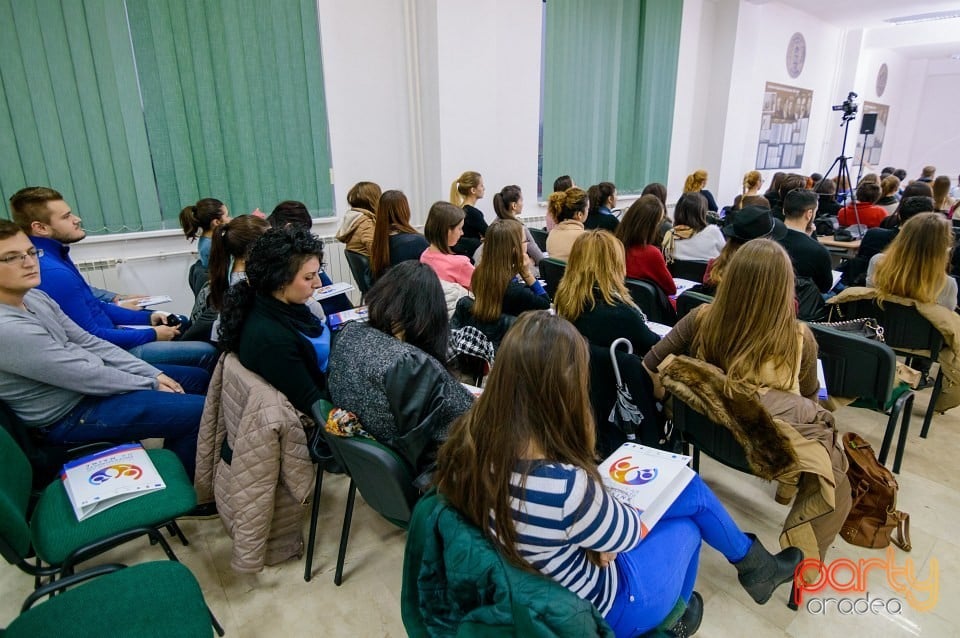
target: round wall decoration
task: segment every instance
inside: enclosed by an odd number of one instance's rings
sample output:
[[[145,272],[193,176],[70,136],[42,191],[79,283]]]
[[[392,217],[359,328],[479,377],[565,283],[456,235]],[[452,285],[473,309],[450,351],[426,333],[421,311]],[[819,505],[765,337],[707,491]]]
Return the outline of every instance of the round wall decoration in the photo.
[[[788,46],[786,56],[786,66],[788,73],[791,78],[797,78],[803,70],[806,52],[806,44],[803,35],[799,32],[795,32],[791,37]]]
[[[878,71],[876,81],[876,93],[878,97],[882,97],[886,87],[888,78],[888,66],[884,63],[882,63]]]

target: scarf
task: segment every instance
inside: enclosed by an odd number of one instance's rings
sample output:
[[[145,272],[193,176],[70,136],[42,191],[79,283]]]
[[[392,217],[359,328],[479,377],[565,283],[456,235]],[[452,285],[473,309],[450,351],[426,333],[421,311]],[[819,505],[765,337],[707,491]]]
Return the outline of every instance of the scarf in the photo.
[[[676,239],[684,240],[692,237],[698,232],[688,226],[684,225],[677,225],[666,232],[662,244],[662,250],[666,262],[671,264],[674,260],[675,244]]]

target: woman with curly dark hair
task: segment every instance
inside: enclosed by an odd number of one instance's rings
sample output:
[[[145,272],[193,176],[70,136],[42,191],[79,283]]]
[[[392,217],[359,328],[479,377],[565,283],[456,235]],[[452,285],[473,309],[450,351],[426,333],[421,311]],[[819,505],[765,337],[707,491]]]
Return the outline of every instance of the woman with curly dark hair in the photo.
[[[221,314],[220,343],[225,351],[236,353],[243,366],[259,375],[288,398],[298,410],[309,414],[313,402],[322,398],[330,349],[330,331],[304,304],[322,284],[319,274],[323,251],[323,243],[307,231],[284,228],[268,230],[252,247],[246,265],[247,280],[231,287],[227,292]]]

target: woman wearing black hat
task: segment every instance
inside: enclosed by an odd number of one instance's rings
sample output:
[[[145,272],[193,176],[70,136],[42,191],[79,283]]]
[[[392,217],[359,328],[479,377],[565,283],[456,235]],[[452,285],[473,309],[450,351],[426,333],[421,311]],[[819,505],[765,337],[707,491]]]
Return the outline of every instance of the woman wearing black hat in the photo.
[[[750,240],[761,238],[768,238],[779,241],[787,234],[787,229],[783,222],[773,217],[770,209],[757,206],[748,206],[738,211],[732,222],[723,227],[723,233],[726,237],[726,243],[719,256],[708,263],[703,285],[696,287],[696,291],[713,296],[731,259],[738,249]]]

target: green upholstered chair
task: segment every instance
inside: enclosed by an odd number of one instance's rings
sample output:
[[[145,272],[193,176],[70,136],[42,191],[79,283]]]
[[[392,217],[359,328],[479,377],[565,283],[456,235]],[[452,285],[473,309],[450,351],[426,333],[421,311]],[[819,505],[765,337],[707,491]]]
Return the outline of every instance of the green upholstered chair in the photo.
[[[146,636],[210,637],[214,628],[221,637],[225,633],[207,608],[199,585],[189,570],[177,561],[156,561],[125,568],[121,565],[103,565],[71,575],[44,586],[30,595],[23,606],[22,613],[0,632],[3,638],[22,638],[41,636],[58,636],[62,638],[98,638],[106,634],[114,638],[140,638]],[[33,606],[45,596],[61,591],[48,601]],[[143,595],[146,586],[150,594]]]
[[[167,556],[176,561],[176,556],[158,529],[190,511],[196,504],[195,491],[180,461],[172,452],[165,450],[147,450],[148,454],[166,484],[166,488],[122,503],[82,521],[77,520],[61,481],[57,480],[43,489],[32,513],[28,517],[27,508],[31,493],[32,469],[24,453],[5,430],[0,429],[0,518],[0,556],[36,578],[36,586],[40,586],[40,578],[48,576],[54,578],[72,573],[75,565],[111,548],[143,535],[160,544]],[[27,560],[31,553],[36,553],[36,566]]]

